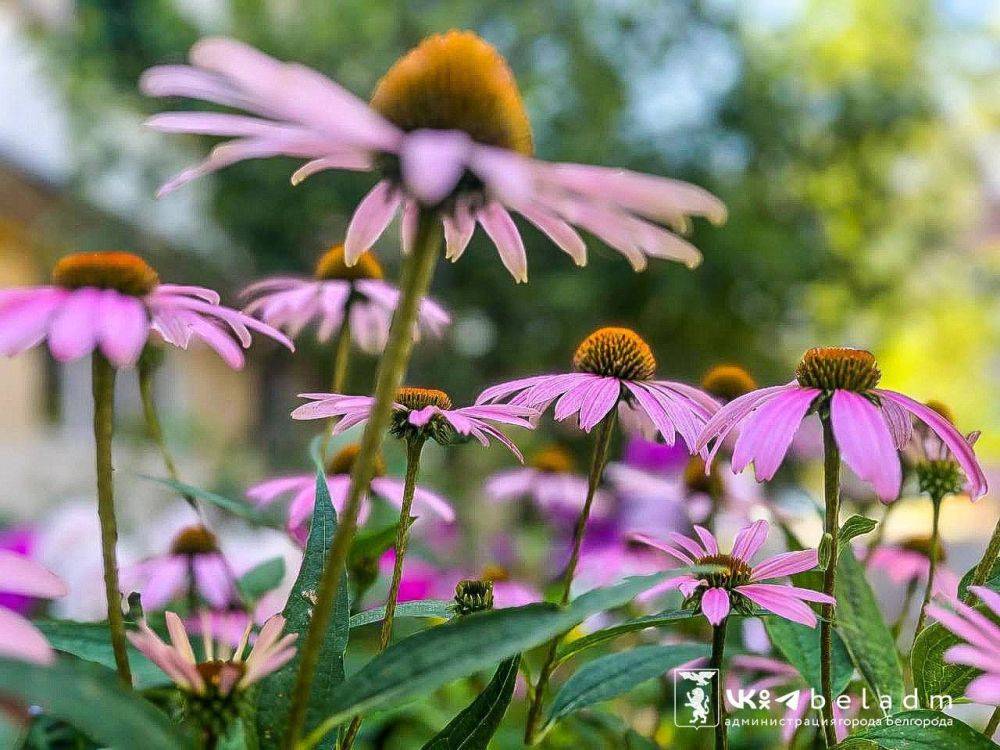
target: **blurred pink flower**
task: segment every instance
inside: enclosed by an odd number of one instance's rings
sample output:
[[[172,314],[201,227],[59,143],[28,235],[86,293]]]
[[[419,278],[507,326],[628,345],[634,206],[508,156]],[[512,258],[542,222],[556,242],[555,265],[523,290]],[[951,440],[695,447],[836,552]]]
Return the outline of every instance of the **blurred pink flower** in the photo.
[[[779,554],[754,566],[750,561],[767,539],[769,528],[767,521],[760,520],[747,526],[736,536],[731,554],[720,553],[717,541],[709,531],[699,526],[694,527],[698,540],[676,533],[669,533],[665,541],[644,535],[635,535],[635,540],[664,551],[683,565],[719,565],[721,570],[717,573],[684,575],[670,579],[644,593],[645,599],[667,589],[677,589],[701,611],[712,625],[718,625],[726,618],[734,606],[743,611],[751,611],[750,602],[789,620],[812,627],[817,625],[817,615],[805,602],[836,604],[832,596],[788,584],[763,583],[767,581],[812,569],[819,563],[817,550],[804,550]]]
[[[908,547],[906,542],[895,545],[881,545],[873,551],[867,561],[868,567],[883,571],[895,584],[902,585],[926,581],[929,570],[929,539],[912,541]],[[957,595],[959,579],[955,573],[939,564],[936,568],[933,593],[953,597]],[[922,550],[916,547],[916,542],[921,542],[926,544]]]
[[[958,600],[949,600],[946,606],[936,603],[928,604],[927,613],[940,622],[943,627],[961,638],[966,642],[951,647],[944,654],[944,660],[949,663],[969,666],[984,672],[969,683],[964,695],[974,702],[990,705],[1000,705],[1000,625],[972,607]],[[969,588],[992,612],[994,616],[1000,617],[1000,594],[988,588],[979,586]]]
[[[828,402],[834,436],[844,461],[859,478],[872,484],[882,502],[892,502],[899,494],[902,475],[898,451],[909,443],[913,430],[911,414],[931,429],[952,452],[965,474],[972,499],[979,499],[987,490],[987,481],[972,448],[950,422],[932,409],[900,393],[875,387],[881,376],[873,354],[862,350],[829,347],[808,350],[798,366],[796,380],[785,385],[759,389],[730,402],[709,420],[697,441],[699,451],[714,439],[715,443],[709,455],[709,462],[731,431],[740,428],[732,459],[732,471],[741,472],[753,461],[757,481],[769,481],[780,466],[803,419],[809,412]]]
[[[336,246],[320,259],[315,278],[281,276],[264,279],[247,287],[241,295],[251,299],[244,311],[285,332],[294,339],[311,322],[318,322],[317,339],[325,343],[347,323],[353,340],[359,348],[369,353],[378,353],[385,347],[390,323],[399,298],[399,289],[382,279],[381,268],[371,252],[366,252],[358,264],[350,268],[343,264],[343,246]],[[421,303],[418,316],[418,332],[440,337],[451,321],[447,312],[437,303],[425,298]],[[338,255],[331,260],[331,254]]]
[[[138,632],[128,632],[127,636],[134,646],[158,666],[182,690],[196,695],[225,697],[234,692],[246,689],[286,664],[295,654],[294,643],[298,634],[292,633],[281,636],[286,620],[278,614],[264,624],[245,660],[243,656],[251,631],[251,624],[247,624],[235,652],[227,641],[213,642],[211,627],[207,619],[201,628],[205,647],[204,661],[198,662],[181,619],[174,612],[166,612],[166,620],[171,643],[165,643],[144,621],[140,623]]]
[[[438,209],[447,238],[447,257],[455,261],[463,254],[478,222],[499,250],[503,263],[518,283],[528,280],[524,243],[509,211],[519,212],[582,266],[586,261],[586,245],[572,225],[586,229],[625,256],[637,271],[645,267],[648,256],[678,260],[693,268],[701,259],[694,247],[659,224],[686,230],[690,216],[705,216],[717,223],[725,219],[725,206],[707,191],[684,182],[605,167],[549,163],[534,159],[530,126],[513,76],[499,52],[471,32],[453,31],[429,37],[395,64],[381,80],[369,105],[318,72],[296,64],[284,63],[231,39],[203,39],[190,50],[191,66],[165,65],[145,71],[140,86],[150,96],[185,96],[243,110],[254,116],[197,112],[174,112],[153,116],[148,125],[164,132],[197,133],[234,138],[214,148],[204,163],[180,173],[160,189],[162,195],[191,180],[243,160],[286,155],[310,160],[291,177],[294,184],[323,169],[374,171],[382,178],[356,208],[344,240],[349,264],[380,237],[395,216],[402,212],[403,251],[412,246],[420,207]]]
[[[0,550],[0,592],[39,598],[52,598],[64,596],[68,591],[61,579],[38,563],[24,556],[8,550]],[[42,633],[24,617],[5,607],[0,607],[0,656],[46,664],[53,661],[54,653]]]
[[[235,310],[220,305],[218,293],[204,288],[159,283],[157,275],[142,259],[128,253],[78,253],[64,257],[53,270],[53,286],[0,289],[0,354],[15,356],[47,339],[51,354],[62,363],[76,360],[98,349],[118,368],[134,365],[153,330],[166,342],[184,349],[196,338],[214,349],[231,368],[240,369],[244,363],[242,349],[250,346],[252,329],[294,349],[292,342],[277,330]]]
[[[673,444],[678,432],[693,453],[699,430],[719,406],[712,398],[693,387],[672,381],[653,380],[656,361],[647,343],[631,329],[610,327],[596,330],[580,344],[573,358],[575,372],[529,377],[487,388],[476,400],[480,405],[502,401],[544,411],[555,401],[554,418],[560,421],[577,415],[580,429],[590,433],[614,408],[640,414],[652,424],[667,444]]]
[[[33,558],[36,545],[36,533],[27,525],[0,530],[0,551],[7,551],[26,557]],[[34,597],[0,591],[0,607],[24,615],[28,614],[31,610],[35,601]]]

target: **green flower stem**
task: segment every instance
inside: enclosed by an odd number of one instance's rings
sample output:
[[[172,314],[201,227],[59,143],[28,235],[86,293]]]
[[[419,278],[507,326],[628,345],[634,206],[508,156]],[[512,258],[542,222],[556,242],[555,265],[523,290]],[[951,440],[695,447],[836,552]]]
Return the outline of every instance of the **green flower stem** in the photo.
[[[866,566],[869,562],[874,551],[882,544],[890,515],[899,504],[898,502],[894,502],[885,506],[882,517],[875,530],[872,534],[864,554],[864,560]]]
[[[998,521],[983,557],[978,564],[969,583],[969,588],[976,586],[982,586],[988,578],[1000,554],[1000,518]],[[962,600],[968,604],[974,600],[974,595],[968,589]]]
[[[937,561],[939,555],[940,537],[939,527],[941,507],[943,496],[931,496],[933,510],[932,523],[932,529],[929,550],[929,564],[927,580],[916,628],[914,632],[914,641],[923,629],[926,621],[926,608],[932,597]]]
[[[569,600],[574,574],[579,561],[581,547],[585,534],[587,523],[593,502],[607,463],[610,444],[617,416],[617,409],[613,408],[599,425],[596,432],[586,500],[576,523],[570,558],[563,575],[560,605],[566,605]],[[527,718],[525,732],[525,744],[532,745],[537,741],[536,736],[538,732],[546,686],[555,668],[555,656],[562,636],[558,636],[549,642],[546,655],[540,670]]]
[[[821,415],[823,428],[824,446],[825,532],[830,535],[831,548],[830,557],[824,576],[824,593],[834,596],[838,551],[840,484],[840,452],[835,440],[829,413]],[[832,748],[837,744],[833,710],[833,698],[832,651],[834,606],[825,603],[822,607],[823,618],[820,625],[821,661],[821,683],[824,705],[822,710],[823,726],[827,747]]]
[[[156,407],[154,394],[153,377],[156,367],[154,363],[147,356],[141,356],[137,368],[141,402],[148,434],[157,446],[170,479],[175,482],[180,481],[175,461],[166,443]],[[195,498],[188,494],[181,494],[185,501],[201,516],[201,511]]]
[[[410,528],[415,518],[410,515],[421,453],[425,440],[424,436],[417,436],[407,441],[407,461],[402,502],[394,549],[395,553],[394,568],[386,601],[384,617],[381,624],[379,643],[377,653],[383,652],[388,645],[392,634],[394,614],[396,608],[403,569],[403,562],[408,546]],[[342,740],[341,750],[350,750],[360,729],[363,718],[358,714],[352,720]]]
[[[359,454],[354,464],[349,492],[338,528],[329,550],[320,582],[312,619],[303,648],[297,679],[292,695],[288,727],[284,745],[289,750],[297,745],[304,726],[306,707],[324,638],[329,624],[341,577],[357,527],[357,519],[364,490],[369,486],[377,457],[389,426],[392,404],[396,393],[402,383],[412,350],[418,306],[428,290],[441,247],[442,232],[440,223],[432,212],[423,209],[420,215],[414,247],[404,264],[401,281],[401,296],[391,324],[387,343],[377,371],[373,405],[361,441]]]
[[[346,385],[352,346],[350,315],[355,293],[352,291],[348,297],[344,310],[344,318],[336,339],[334,351],[333,370],[331,385],[331,393],[342,394]]]
[[[92,387],[94,406],[95,462],[97,481],[97,502],[100,527],[105,588],[110,635],[118,674],[122,682],[131,687],[132,681],[126,648],[126,642],[116,555],[117,531],[114,503],[112,454],[112,440],[114,425],[114,390],[116,373],[113,367],[101,353],[95,351],[92,357]]]
[[[728,617],[713,628],[713,642],[709,668],[717,670],[716,683],[716,700],[717,720],[715,728],[715,750],[728,750],[728,733],[726,723],[726,715],[723,688],[724,683],[723,664]]]
[[[990,739],[995,735],[1000,724],[1000,706],[994,710],[994,711],[991,717],[983,731],[984,736]]]
[[[898,639],[900,633],[909,611],[918,586],[918,580],[915,578],[909,582],[905,591],[904,598],[901,611],[892,625],[890,631],[894,640]]]

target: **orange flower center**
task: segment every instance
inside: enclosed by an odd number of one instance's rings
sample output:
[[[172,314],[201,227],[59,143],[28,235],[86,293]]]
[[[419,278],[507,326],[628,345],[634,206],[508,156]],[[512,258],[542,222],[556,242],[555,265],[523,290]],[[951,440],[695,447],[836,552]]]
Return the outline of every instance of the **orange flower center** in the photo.
[[[481,579],[486,581],[497,582],[509,581],[510,577],[509,571],[505,567],[494,564],[489,564],[484,567],[482,572]]]
[[[171,545],[171,554],[191,556],[219,552],[217,537],[203,525],[192,525],[181,530],[174,539]]]
[[[864,350],[842,347],[822,347],[808,350],[803,356],[796,369],[797,380],[803,386],[827,390],[837,389],[864,392],[874,388],[879,382],[881,374],[873,353]]]
[[[532,467],[542,472],[556,474],[563,474],[572,473],[575,469],[574,457],[565,449],[560,446],[549,446],[535,453],[530,462]]]
[[[342,243],[331,247],[322,255],[317,263],[314,274],[315,278],[321,280],[342,280],[353,281],[365,279],[382,279],[384,275],[382,267],[372,251],[364,251],[354,266],[349,266],[344,262],[345,255]]]
[[[428,389],[416,387],[402,387],[397,392],[395,401],[410,410],[418,410],[430,406],[435,406],[443,410],[451,410],[452,402],[448,395],[443,391],[435,389]]]
[[[689,492],[697,492],[704,493],[713,498],[721,496],[723,487],[719,472],[717,471],[706,474],[704,460],[698,456],[693,456],[686,465],[683,476],[685,486]]]
[[[615,327],[606,327],[598,330],[588,336],[578,347],[573,358],[573,365],[577,370],[603,376],[614,377],[626,380],[646,380],[652,377],[656,367],[656,360],[649,346],[640,336],[630,329]]]
[[[350,474],[353,470],[355,462],[360,452],[360,444],[354,443],[346,446],[333,456],[327,463],[326,469],[329,475],[341,475]],[[386,472],[386,465],[383,457],[380,453],[376,458],[373,476],[383,476]]]
[[[948,405],[941,401],[934,399],[932,399],[925,402],[926,406],[934,411],[953,425],[955,422],[954,413]]]
[[[155,270],[141,258],[134,254],[123,252],[83,252],[65,256],[57,262],[52,272],[52,283],[65,288],[72,289],[91,287],[116,290],[124,294],[141,297],[152,291],[159,283],[159,278]]]
[[[709,587],[716,587],[731,588],[748,583],[751,577],[752,571],[750,564],[729,554],[716,554],[703,557],[695,561],[699,565],[717,565],[721,567],[720,571],[704,574],[698,574],[698,576],[707,580]]]
[[[711,368],[704,376],[701,383],[702,389],[711,395],[727,401],[731,401],[758,388],[757,384],[753,377],[743,368],[737,365],[723,364]]]
[[[531,129],[516,81],[507,63],[497,50],[473,32],[452,30],[446,33],[430,36],[396,62],[378,83],[371,100],[373,108],[404,131],[423,129],[461,130],[478,143],[504,148],[526,155],[534,153]]]

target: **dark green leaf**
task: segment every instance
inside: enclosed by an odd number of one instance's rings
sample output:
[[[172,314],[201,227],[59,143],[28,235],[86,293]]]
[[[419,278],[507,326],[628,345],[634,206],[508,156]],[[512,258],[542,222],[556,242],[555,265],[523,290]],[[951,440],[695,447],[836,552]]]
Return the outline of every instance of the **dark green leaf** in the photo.
[[[939,708],[943,706],[933,706],[930,701],[937,696],[949,696],[953,698],[963,698],[967,685],[982,671],[973,667],[946,663],[943,658],[944,653],[951,647],[962,642],[960,638],[937,622],[927,627],[917,636],[910,654],[911,669],[914,683],[921,705],[930,708]]]
[[[412,617],[435,618],[449,619],[454,613],[452,601],[440,600],[420,600],[407,602],[397,605],[394,618]],[[381,621],[385,615],[385,607],[380,607],[361,612],[354,615],[350,618],[350,628],[354,628]]]
[[[52,647],[58,651],[114,670],[116,666],[111,644],[109,630],[106,623],[82,622],[59,620],[39,620],[34,623],[45,635]],[[170,683],[169,678],[151,661],[129,644],[128,655],[134,684],[138,690]]]
[[[983,585],[992,590],[1000,592],[1000,560],[996,560]],[[958,588],[958,594],[960,598],[964,598],[967,592],[968,587],[976,570],[975,566],[963,575]]]
[[[277,587],[283,580],[285,573],[285,560],[281,557],[276,557],[267,560],[257,565],[248,571],[238,579],[237,584],[244,597],[255,600]]]
[[[283,613],[287,621],[285,632],[299,633],[299,641],[304,643],[311,620],[316,594],[329,549],[337,528],[336,514],[331,503],[325,475],[317,471],[316,501],[303,562]],[[307,709],[306,727],[311,729],[330,712],[330,699],[344,680],[344,654],[348,644],[350,610],[349,591],[345,574],[342,578],[330,626],[325,636]],[[277,748],[286,727],[290,696],[294,686],[300,658],[298,654],[288,664],[262,682],[258,700],[257,727],[261,748]]]
[[[873,747],[882,750],[940,750],[944,748],[954,748],[962,750],[996,750],[997,745],[980,733],[958,720],[937,711],[913,710],[894,715],[890,721],[881,725],[864,729],[851,736],[837,746],[837,750],[868,750]]]
[[[628,651],[606,655],[587,663],[567,679],[557,694],[551,707],[548,720],[550,724],[571,713],[622,694],[642,683],[685,663],[708,655],[709,649],[706,645],[684,644],[680,645],[655,645],[641,646]]]
[[[283,529],[285,524],[279,514],[263,512],[246,501],[230,498],[181,482],[166,478],[161,478],[144,475],[138,475],[139,477],[168,487],[176,491],[179,495],[192,497],[197,500],[211,504],[254,525]]]
[[[876,599],[866,579],[863,569],[848,546],[839,556],[835,589],[836,606],[835,611],[835,625],[856,666],[876,694],[891,696],[893,707],[902,707],[904,687],[902,670],[894,638],[886,626]]]
[[[126,689],[106,668],[82,661],[61,660],[51,666],[41,666],[24,662],[0,659],[0,692],[5,696],[41,706],[46,714],[66,721],[102,745],[122,750],[176,750],[193,747],[192,742],[161,712],[134,692]]]
[[[698,613],[692,610],[676,610],[632,619],[589,634],[571,641],[562,645],[557,653],[557,663],[561,663],[577,653],[627,633],[667,625],[696,616]]]
[[[611,587],[593,590],[579,597],[566,607],[540,603],[479,613],[451,620],[442,625],[424,630],[394,644],[373,659],[334,692],[328,718],[309,737],[305,747],[315,746],[333,728],[356,713],[364,713],[391,702],[396,704],[419,695],[424,695],[452,681],[489,667],[509,657],[539,645],[567,631],[594,614],[625,604],[638,594],[664,580],[669,572],[632,578]]]
[[[437,735],[424,745],[423,750],[485,750],[501,721],[510,702],[515,684],[520,660],[520,656],[515,656],[501,663],[488,685],[472,703],[464,709]]]
[[[845,548],[852,540],[859,536],[872,532],[877,527],[878,522],[872,519],[858,515],[853,515],[845,521],[839,530],[838,543],[841,550]]]
[[[379,526],[375,528],[366,528],[359,530],[352,544],[349,556],[349,564],[365,559],[377,558],[394,545],[398,527],[398,521],[393,523]]]
[[[820,633],[818,627],[814,628],[792,622],[776,615],[762,618],[769,637],[773,644],[814,690],[822,692],[820,657]],[[833,633],[833,687],[835,695],[840,695],[846,688],[854,673],[854,664],[839,634]]]

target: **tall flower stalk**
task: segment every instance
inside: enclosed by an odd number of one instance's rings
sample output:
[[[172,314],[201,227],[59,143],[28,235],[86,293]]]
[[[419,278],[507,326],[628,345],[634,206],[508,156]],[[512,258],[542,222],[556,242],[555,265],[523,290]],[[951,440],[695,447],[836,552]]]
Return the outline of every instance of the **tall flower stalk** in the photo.
[[[830,597],[834,596],[838,558],[840,487],[840,452],[835,439],[829,413],[823,413],[821,417],[823,429],[824,461],[825,532],[830,544],[830,552],[824,576],[823,592]],[[823,728],[827,746],[831,748],[837,744],[834,709],[832,654],[834,606],[825,603],[822,607],[823,618],[820,624],[821,666],[821,685],[824,701],[822,710]]]
[[[932,528],[928,553],[929,558],[927,580],[916,627],[914,633],[914,641],[924,627],[927,615],[926,609],[933,595],[936,569],[940,556],[940,534],[939,530],[941,505],[943,500],[943,495],[936,493],[931,495],[932,509]]]
[[[969,585],[969,590],[974,586],[982,586],[988,578],[995,564],[1000,556],[1000,518],[998,521],[982,558],[976,567]],[[967,604],[973,600],[973,595],[967,590],[963,599]]]
[[[341,577],[356,530],[362,497],[372,478],[376,460],[388,429],[395,395],[401,384],[410,358],[414,341],[414,326],[420,301],[428,291],[442,243],[442,231],[433,211],[422,209],[419,215],[416,236],[411,253],[404,263],[401,281],[401,297],[390,327],[388,341],[377,371],[373,405],[361,441],[361,448],[353,469],[349,492],[338,528],[330,547],[319,584],[311,623],[304,646],[291,702],[285,748],[294,748],[303,730],[307,703],[324,637],[328,627]]]
[[[117,525],[114,501],[112,453],[112,441],[114,425],[114,392],[116,371],[103,354],[95,351],[92,356],[92,387],[94,406],[95,463],[97,480],[97,497],[103,568],[109,628],[117,672],[122,682],[131,687],[132,679],[129,665],[118,575],[117,550]]]
[[[718,624],[713,627],[713,636],[712,649],[709,666],[717,671],[715,704],[717,714],[715,728],[715,750],[728,750],[728,729],[726,723],[726,716],[724,694],[724,655],[728,618],[727,616]]]
[[[613,409],[602,419],[595,432],[594,447],[588,479],[588,489],[585,502],[575,525],[570,557],[562,576],[560,604],[565,606],[569,601],[574,575],[579,561],[581,548],[594,498],[601,481],[608,460],[610,443],[616,420],[617,412]],[[555,659],[561,636],[549,642],[534,690],[533,699],[529,708],[525,731],[525,743],[530,745],[534,744],[541,717],[541,713],[546,688],[555,666]]]

